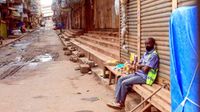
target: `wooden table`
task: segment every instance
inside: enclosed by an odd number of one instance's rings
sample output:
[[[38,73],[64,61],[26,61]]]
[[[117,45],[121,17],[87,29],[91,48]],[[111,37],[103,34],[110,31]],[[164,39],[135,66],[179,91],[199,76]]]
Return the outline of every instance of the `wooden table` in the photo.
[[[106,70],[107,71],[109,72],[109,85],[113,84],[112,83],[112,78],[114,75],[114,84],[117,83],[118,78],[122,76],[122,73],[116,70],[114,70],[114,67],[116,66],[105,66],[104,70],[104,74]]]

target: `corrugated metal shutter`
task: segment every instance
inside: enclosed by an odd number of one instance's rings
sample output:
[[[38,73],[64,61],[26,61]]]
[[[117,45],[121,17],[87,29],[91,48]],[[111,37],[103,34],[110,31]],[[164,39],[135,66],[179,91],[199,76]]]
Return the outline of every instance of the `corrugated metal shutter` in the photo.
[[[141,41],[141,46],[140,44],[141,49],[140,56],[141,54],[142,56],[145,51],[145,45],[144,43],[146,38],[151,37],[155,38],[156,40],[157,46],[157,50],[159,54],[160,60],[159,78],[158,82],[161,83],[166,80],[169,81],[170,71],[170,62],[169,41],[169,20],[172,10],[172,0],[140,0],[140,21],[141,29],[140,27]],[[132,52],[137,53],[137,24],[137,1],[135,0],[130,0],[128,1],[127,10],[127,17],[128,31],[129,31],[125,39],[126,45],[127,43],[129,47],[129,51]],[[177,2],[177,6],[179,7],[183,6],[187,6],[196,4],[197,0],[178,0]],[[129,56],[126,52],[124,52],[121,47],[120,57],[121,56],[122,61],[128,60]],[[121,28],[121,16],[120,17],[120,30]],[[120,11],[120,15],[123,15],[121,14],[121,9]]]
[[[197,2],[197,0],[178,0],[178,7],[184,6],[188,6],[195,5]]]
[[[145,51],[146,51],[144,41],[145,43],[145,39],[149,37],[152,37],[156,39],[157,46],[156,50],[157,49],[160,59],[159,80],[160,83],[163,83],[163,79],[166,80],[166,78],[169,82],[170,68],[170,58],[169,43],[168,39],[169,39],[168,29],[169,23],[169,19],[172,9],[172,5],[171,0],[156,0],[158,1],[152,0],[141,0],[141,57]]]
[[[127,21],[128,29],[128,33],[125,38],[125,42],[128,46],[130,52],[137,53],[137,1],[135,0],[129,0],[127,4]],[[121,48],[121,59],[124,61],[129,59],[129,55],[126,51],[125,53]]]

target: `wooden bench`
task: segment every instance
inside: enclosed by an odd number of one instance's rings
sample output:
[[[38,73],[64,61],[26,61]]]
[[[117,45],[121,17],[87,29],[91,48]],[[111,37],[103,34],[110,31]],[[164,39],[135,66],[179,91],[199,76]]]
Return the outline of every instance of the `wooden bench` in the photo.
[[[143,98],[144,98],[144,101],[140,103],[148,102],[146,103],[149,103],[145,106],[144,107],[142,111],[147,109],[152,106],[156,107],[156,108],[162,112],[170,112],[171,107],[169,106],[171,105],[170,92],[169,90],[165,89],[165,87],[155,83],[151,86],[144,84],[137,84],[133,85],[132,89],[136,92]],[[109,74],[109,84],[112,84],[113,76],[114,78],[114,83],[117,83],[118,78],[121,76],[122,76],[121,73],[113,69],[115,67],[113,66],[105,66],[104,69],[104,74],[107,70]]]

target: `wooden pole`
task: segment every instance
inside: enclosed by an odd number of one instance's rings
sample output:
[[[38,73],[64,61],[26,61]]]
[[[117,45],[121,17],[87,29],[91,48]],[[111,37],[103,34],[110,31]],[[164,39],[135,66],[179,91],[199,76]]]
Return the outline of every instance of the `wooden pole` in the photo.
[[[140,51],[141,37],[141,21],[140,14],[141,16],[140,12],[141,14],[140,9],[140,0],[137,0],[137,51],[138,59],[140,59]]]
[[[162,86],[155,91],[149,96],[139,104],[134,108],[129,112],[133,112],[138,108],[145,102],[158,92],[165,86]]]
[[[174,11],[178,6],[178,0],[172,0],[172,11]]]
[[[144,112],[144,111],[152,106],[153,105],[149,103],[140,111],[138,112]]]

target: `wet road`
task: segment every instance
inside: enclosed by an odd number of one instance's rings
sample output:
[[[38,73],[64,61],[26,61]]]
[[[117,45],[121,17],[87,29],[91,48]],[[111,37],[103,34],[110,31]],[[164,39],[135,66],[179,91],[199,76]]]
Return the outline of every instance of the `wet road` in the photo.
[[[111,109],[106,106],[106,103],[113,98],[113,92],[107,89],[99,83],[93,75],[84,74],[84,75],[79,72],[73,69],[78,65],[67,60],[69,59],[62,54],[64,54],[62,50],[63,46],[57,36],[55,32],[49,28],[41,28],[26,36],[22,39],[6,47],[0,49],[0,90],[1,88],[0,97],[1,100],[0,105],[0,110],[3,112],[117,112]]]
[[[55,51],[52,50],[54,46],[54,48],[57,46],[51,45],[45,45],[45,44],[42,46],[36,44],[43,42],[42,41],[49,36],[51,35],[45,35],[48,34],[46,29],[40,28],[34,32],[30,34],[29,34],[22,39],[5,47],[1,49],[0,50],[0,80],[8,78],[12,76],[18,71],[24,67],[27,66],[34,66],[38,64],[43,62],[55,60],[59,57],[59,53]]]

